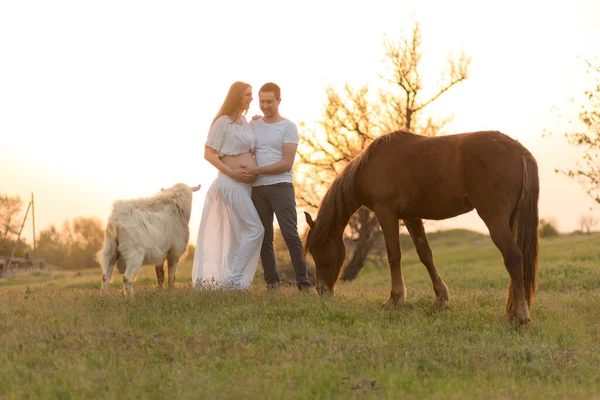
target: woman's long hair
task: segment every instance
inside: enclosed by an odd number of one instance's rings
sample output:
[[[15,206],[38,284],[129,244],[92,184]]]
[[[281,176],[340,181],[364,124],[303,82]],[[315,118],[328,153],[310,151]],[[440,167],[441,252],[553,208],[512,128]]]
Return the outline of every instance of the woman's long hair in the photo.
[[[222,105],[212,122],[211,125],[221,116],[226,115],[233,119],[237,116],[237,114],[245,110],[242,109],[242,102],[246,88],[251,87],[250,85],[244,82],[238,81],[232,84]]]

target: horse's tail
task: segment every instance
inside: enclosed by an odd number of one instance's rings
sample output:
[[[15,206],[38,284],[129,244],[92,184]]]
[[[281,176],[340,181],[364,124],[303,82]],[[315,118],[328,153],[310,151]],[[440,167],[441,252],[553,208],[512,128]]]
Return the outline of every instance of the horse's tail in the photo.
[[[514,237],[523,257],[523,271],[525,294],[528,305],[530,307],[535,297],[538,266],[539,265],[538,214],[539,182],[537,163],[531,155],[522,156],[523,168],[523,173],[522,190],[520,198],[511,218],[511,227]],[[513,300],[512,288],[509,286],[509,291],[506,308],[508,312],[512,308]]]

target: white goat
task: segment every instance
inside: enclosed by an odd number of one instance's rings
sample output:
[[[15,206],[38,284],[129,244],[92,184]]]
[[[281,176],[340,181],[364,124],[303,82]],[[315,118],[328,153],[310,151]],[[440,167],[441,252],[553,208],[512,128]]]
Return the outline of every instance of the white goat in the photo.
[[[104,248],[97,253],[97,261],[101,264],[103,272],[102,278],[101,293],[106,295],[115,264],[123,277],[123,286],[126,297],[131,300],[133,296],[132,282],[141,266],[151,264],[155,265],[158,286],[162,288],[164,281],[164,260],[168,261],[168,284],[170,288],[174,285],[179,258],[186,250],[189,237],[189,222],[191,213],[192,193],[200,189],[200,185],[192,188],[181,182],[168,189],[162,189],[152,197],[115,201],[107,223]]]

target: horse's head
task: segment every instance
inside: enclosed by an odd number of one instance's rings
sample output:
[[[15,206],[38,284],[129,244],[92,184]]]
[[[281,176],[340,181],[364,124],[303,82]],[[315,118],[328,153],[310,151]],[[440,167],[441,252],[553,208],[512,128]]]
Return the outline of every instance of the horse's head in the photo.
[[[309,230],[306,242],[306,251],[312,254],[316,269],[317,283],[316,287],[319,294],[324,295],[333,294],[333,288],[338,278],[343,263],[345,258],[345,247],[343,241],[342,235],[318,235],[315,237],[314,231],[317,231],[318,220],[314,222],[309,213],[305,212],[306,221],[309,226]]]

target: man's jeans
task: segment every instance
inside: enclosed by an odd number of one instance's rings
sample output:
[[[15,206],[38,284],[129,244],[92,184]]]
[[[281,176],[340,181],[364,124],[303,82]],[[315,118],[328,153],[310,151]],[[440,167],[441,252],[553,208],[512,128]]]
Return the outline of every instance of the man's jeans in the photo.
[[[297,227],[297,217],[295,197],[295,192],[292,184],[287,182],[253,187],[252,192],[252,199],[265,230],[261,251],[261,261],[264,272],[264,278],[267,285],[277,285],[279,281],[273,244],[274,239],[273,216],[276,216],[283,237],[288,248],[294,270],[298,289],[311,285],[308,277],[302,242],[299,237]]]

